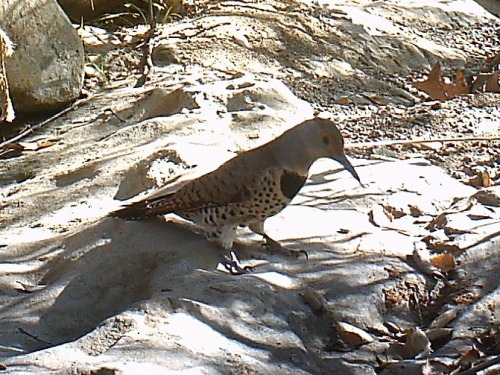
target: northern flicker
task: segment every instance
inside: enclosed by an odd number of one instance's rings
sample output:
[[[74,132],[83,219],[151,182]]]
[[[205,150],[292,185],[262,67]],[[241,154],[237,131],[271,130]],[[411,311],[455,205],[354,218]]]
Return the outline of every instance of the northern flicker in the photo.
[[[245,273],[247,269],[239,266],[232,248],[237,226],[246,226],[252,231],[263,236],[266,242],[265,246],[274,249],[282,249],[279,243],[268,236],[264,230],[264,223],[266,219],[278,213],[286,207],[306,182],[311,165],[319,158],[330,158],[337,161],[359,181],[359,176],[344,154],[344,141],[340,132],[332,121],[318,118],[303,122],[290,129],[277,138],[261,146],[239,154],[222,165],[217,169],[187,183],[174,192],[154,198],[143,200],[127,205],[109,215],[129,220],[138,220],[173,213],[198,225],[204,230],[208,239],[216,243],[230,253],[223,264],[233,274]]]

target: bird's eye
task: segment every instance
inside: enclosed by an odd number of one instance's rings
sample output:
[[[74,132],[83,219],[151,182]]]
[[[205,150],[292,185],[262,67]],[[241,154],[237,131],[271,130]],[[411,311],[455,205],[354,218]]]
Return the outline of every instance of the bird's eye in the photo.
[[[330,141],[330,138],[326,135],[325,134],[322,138],[322,142],[326,145],[328,145]]]

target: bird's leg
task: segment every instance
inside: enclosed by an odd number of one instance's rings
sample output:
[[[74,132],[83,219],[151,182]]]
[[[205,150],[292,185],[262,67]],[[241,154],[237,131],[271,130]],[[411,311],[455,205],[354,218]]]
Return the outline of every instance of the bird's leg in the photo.
[[[225,268],[225,269],[233,275],[239,275],[248,273],[253,271],[255,269],[254,268],[250,266],[246,266],[242,267],[239,260],[234,251],[230,251],[228,255],[226,255],[221,263]]]
[[[264,226],[264,221],[252,222],[249,226],[248,226],[250,230],[257,234],[262,235],[266,242],[262,245],[272,252],[284,254],[288,256],[292,255],[298,258],[303,254],[308,259],[308,254],[303,250],[292,250],[282,246],[279,242],[273,239],[265,233]]]
[[[247,266],[242,266],[236,254],[232,249],[234,240],[236,233],[236,226],[228,225],[224,225],[219,227],[211,228],[212,230],[206,232],[207,238],[212,241],[226,251],[220,263],[227,271],[233,275],[241,275],[253,271],[253,267]]]
[[[306,251],[302,250],[294,250],[284,247],[277,241],[268,236],[266,233],[263,233],[264,240],[267,241],[262,245],[267,248],[266,249],[276,253],[281,253],[290,256],[292,255],[298,258],[302,255],[304,255],[307,260],[308,258],[308,254]]]

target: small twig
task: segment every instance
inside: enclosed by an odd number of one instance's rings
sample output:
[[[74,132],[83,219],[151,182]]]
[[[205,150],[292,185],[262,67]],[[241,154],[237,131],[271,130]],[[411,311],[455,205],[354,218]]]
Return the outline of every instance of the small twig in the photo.
[[[66,114],[72,110],[77,108],[91,99],[92,98],[85,98],[87,99],[82,99],[74,103],[69,107],[59,112],[48,119],[38,124],[32,126],[13,137],[1,143],[0,144],[0,149],[4,148],[4,146],[10,143],[14,143],[25,137],[35,131]]]
[[[153,0],[149,0],[149,11],[148,15],[149,21],[149,29],[144,40],[142,48],[142,53],[141,60],[139,64],[139,70],[140,76],[136,82],[133,88],[137,88],[144,85],[150,72],[151,72],[153,64],[151,58],[153,48],[152,37],[154,36],[156,29],[156,21],[154,15]]]
[[[190,27],[182,28],[184,29],[173,32],[170,36],[173,37],[183,38],[185,39],[194,37],[213,29],[214,29],[220,26],[229,25],[232,23],[228,22],[221,22],[209,26],[200,28],[198,25]],[[187,30],[191,30],[194,29],[198,29],[198,31],[191,35],[181,34],[180,33],[185,31]],[[179,35],[174,35],[177,34]]]
[[[50,347],[50,346],[54,346],[54,344],[46,341],[28,332],[22,328],[18,328],[18,331],[23,334],[24,334],[33,339]]]
[[[486,361],[467,370],[461,372],[456,375],[473,375],[480,371],[481,371],[498,363],[500,363],[500,355],[497,355],[497,356],[490,359]]]
[[[500,140],[500,136],[483,136],[481,137],[457,137],[445,138],[427,139],[405,140],[388,140],[368,142],[357,143],[353,143],[345,145],[345,149],[365,148],[387,146],[394,145],[415,144],[419,144],[441,142],[460,142],[496,140]]]
[[[466,251],[470,249],[483,243],[489,242],[492,239],[498,236],[500,236],[500,231],[497,231],[497,232],[490,234],[487,236],[486,236],[478,241],[471,244],[467,246],[462,249],[464,251]]]
[[[496,55],[485,59],[481,72],[484,73],[492,72],[497,65],[500,65],[500,50]]]
[[[127,122],[126,121],[126,120],[122,118],[111,108],[107,109],[119,120],[123,123]]]

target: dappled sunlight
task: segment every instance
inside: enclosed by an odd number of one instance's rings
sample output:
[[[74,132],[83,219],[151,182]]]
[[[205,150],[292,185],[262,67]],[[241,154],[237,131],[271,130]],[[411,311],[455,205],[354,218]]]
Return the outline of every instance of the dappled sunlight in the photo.
[[[237,342],[227,348],[228,340],[225,336],[208,325],[200,321],[195,317],[187,313],[176,313],[168,320],[168,324],[164,329],[165,333],[174,337],[178,340],[178,344],[187,348],[193,352],[204,355],[209,356],[217,354],[223,348],[237,352],[242,350],[237,350]]]
[[[286,290],[291,290],[296,289],[301,285],[298,281],[288,276],[278,272],[259,272],[254,275],[254,277],[258,278],[272,285]]]
[[[425,101],[413,83],[438,59],[446,67],[465,66],[481,71],[478,63],[497,47],[497,18],[479,10],[473,0],[445,1],[222,1],[183,2],[187,16],[156,21],[155,28],[119,26],[117,31],[92,32],[86,19],[78,28],[94,53],[101,41],[91,35],[112,35],[116,43],[103,62],[132,77],[137,71],[134,61],[142,46],[151,47],[150,75],[144,86],[132,88],[129,81],[114,82],[116,70],[102,87],[91,87],[90,95],[16,143],[1,149],[0,170],[0,370],[10,374],[28,372],[234,374],[386,374],[392,365],[416,363],[424,373],[439,361],[459,372],[475,370],[457,367],[465,347],[476,349],[480,361],[492,355],[477,332],[496,329],[498,310],[499,197],[494,146],[483,141],[411,143],[415,138],[468,135],[483,127],[494,128],[499,106],[494,93],[477,93],[441,102]],[[257,153],[258,158],[226,171],[226,175],[192,188],[188,202],[172,202],[165,217],[161,205],[144,220],[122,220],[109,214],[131,203],[171,193],[229,160],[269,141],[321,111],[335,133],[312,133],[313,148],[302,133],[283,142],[277,153]],[[417,328],[426,338],[429,350],[391,358],[388,348],[405,344]],[[450,305],[457,313],[437,329],[447,335],[431,341],[431,322],[446,314]],[[231,250],[242,265],[241,274],[232,275],[226,261]],[[231,206],[260,195],[253,207],[233,211]],[[379,143],[397,137],[409,142],[395,146]],[[226,236],[221,228],[252,223],[251,228],[240,226]],[[255,221],[278,211],[264,223],[265,235]],[[337,162],[325,157],[334,143]],[[251,180],[262,170],[274,178]],[[319,158],[308,171],[304,158]],[[200,221],[188,215],[202,210]],[[97,51],[91,62],[104,57]]]

